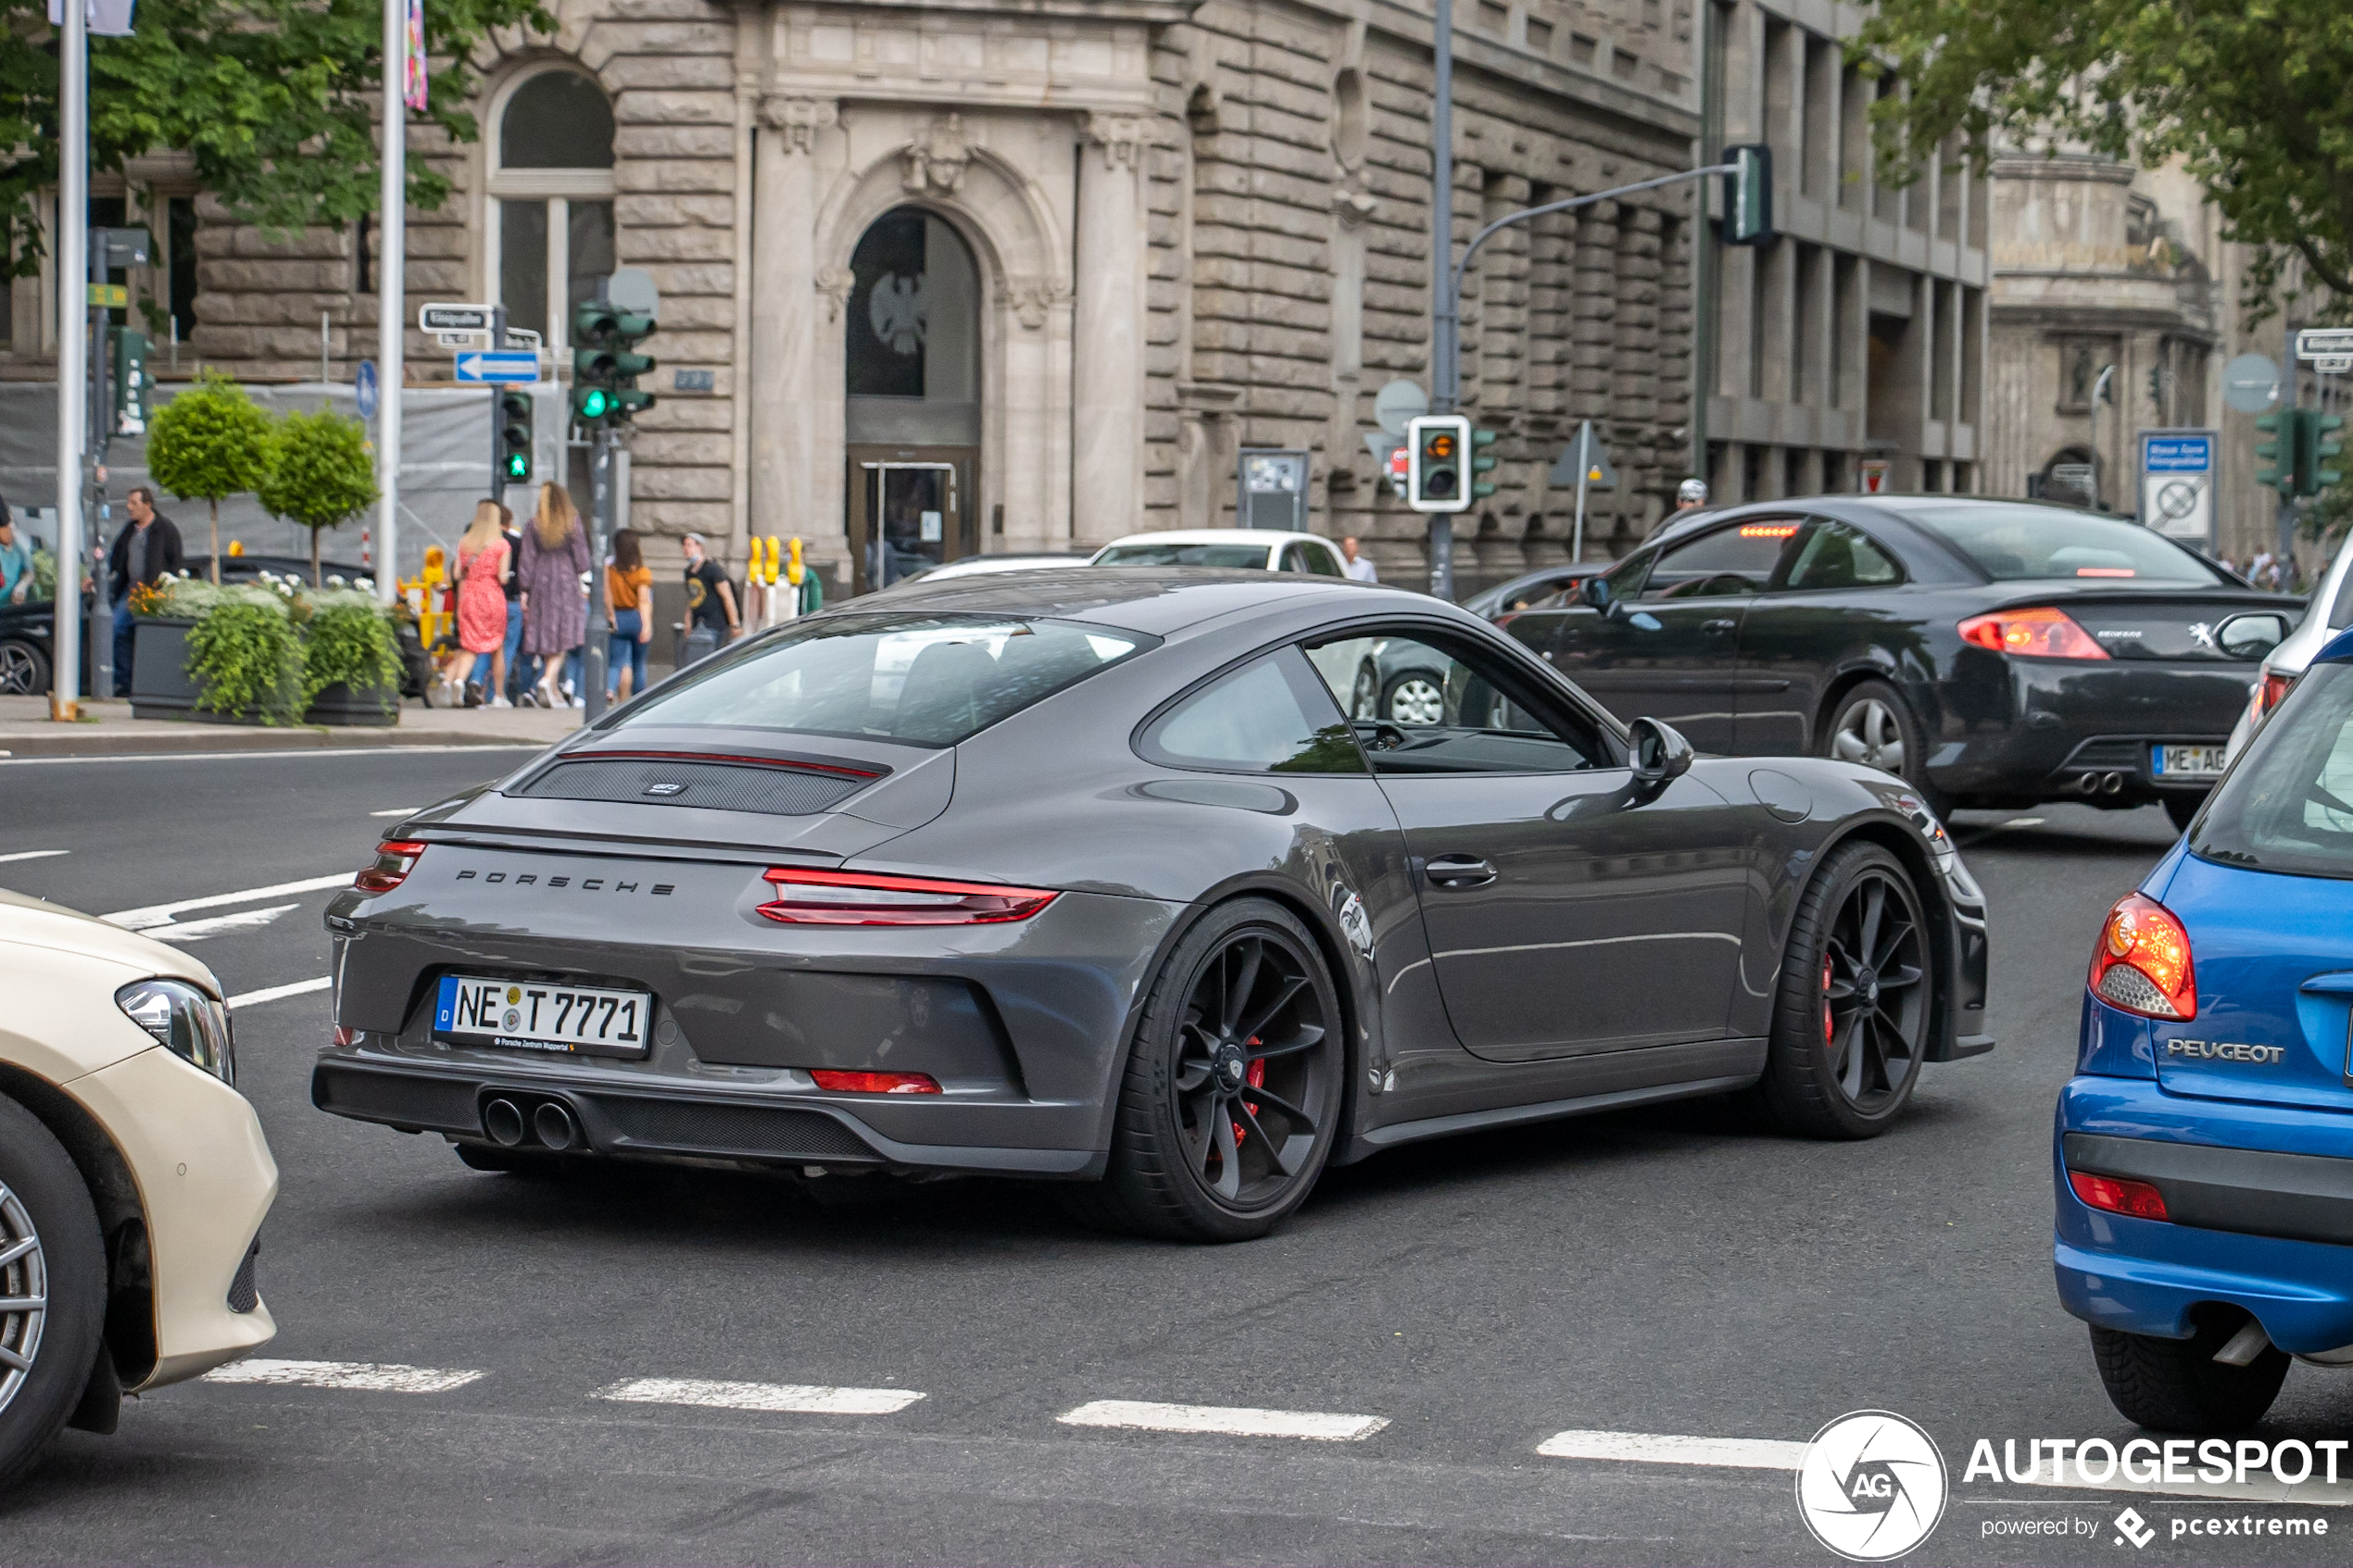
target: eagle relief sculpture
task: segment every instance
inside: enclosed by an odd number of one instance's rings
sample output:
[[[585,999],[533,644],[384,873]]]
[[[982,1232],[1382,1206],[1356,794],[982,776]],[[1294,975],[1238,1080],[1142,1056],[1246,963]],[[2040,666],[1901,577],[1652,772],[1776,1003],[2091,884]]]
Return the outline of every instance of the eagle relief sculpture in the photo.
[[[885,275],[876,281],[870,294],[869,311],[870,325],[877,339],[898,354],[911,356],[920,353],[925,340],[927,312],[923,276]]]

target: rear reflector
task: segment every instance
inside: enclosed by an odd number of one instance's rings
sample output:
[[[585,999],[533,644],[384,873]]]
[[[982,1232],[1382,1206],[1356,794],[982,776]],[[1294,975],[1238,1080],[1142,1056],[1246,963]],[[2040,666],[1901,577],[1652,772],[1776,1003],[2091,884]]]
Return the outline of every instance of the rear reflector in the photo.
[[[2155,1221],[2170,1221],[2162,1194],[2153,1185],[2143,1182],[2071,1171],[2068,1173],[2070,1186],[2082,1202],[2094,1209]]]
[[[812,1070],[812,1076],[819,1088],[826,1091],[904,1095],[937,1095],[942,1092],[938,1084],[927,1074],[824,1070]]]
[[[1037,914],[1059,896],[1057,891],[893,875],[773,867],[762,876],[775,890],[776,897],[757,907],[762,916],[781,922],[839,925],[936,926],[1017,922]]]
[[[2110,656],[2077,621],[2057,608],[2035,607],[1971,617],[1959,622],[1957,630],[1965,642],[1994,651],[2026,657],[2107,660]]]
[[[376,862],[355,877],[354,887],[371,893],[389,892],[400,885],[426,847],[424,843],[417,841],[384,841],[379,844]]]

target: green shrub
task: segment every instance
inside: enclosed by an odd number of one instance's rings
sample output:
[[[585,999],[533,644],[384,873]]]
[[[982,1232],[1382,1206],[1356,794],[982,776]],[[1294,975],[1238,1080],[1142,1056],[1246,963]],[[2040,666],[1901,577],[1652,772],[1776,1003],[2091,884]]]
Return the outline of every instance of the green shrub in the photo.
[[[284,599],[265,588],[233,587],[211,590],[218,597],[198,614],[197,623],[187,633],[187,673],[199,688],[197,709],[228,715],[257,714],[265,725],[298,722],[305,698],[303,646]]]
[[[303,632],[303,696],[306,709],[327,687],[341,683],[356,695],[373,692],[387,711],[397,706],[401,672],[394,630],[384,607],[366,595],[350,591],[334,591],[308,596],[311,612]]]
[[[271,445],[272,464],[257,489],[258,500],[271,514],[296,521],[310,531],[312,587],[321,586],[321,533],[343,524],[377,499],[372,457],[362,423],[323,408],[313,415],[288,414],[277,421]]]
[[[225,496],[257,489],[270,473],[273,429],[267,414],[251,403],[244,388],[219,372],[209,372],[158,408],[150,421],[145,450],[150,475],[155,483],[182,499],[204,499],[210,504],[211,579],[220,581],[219,502]]]

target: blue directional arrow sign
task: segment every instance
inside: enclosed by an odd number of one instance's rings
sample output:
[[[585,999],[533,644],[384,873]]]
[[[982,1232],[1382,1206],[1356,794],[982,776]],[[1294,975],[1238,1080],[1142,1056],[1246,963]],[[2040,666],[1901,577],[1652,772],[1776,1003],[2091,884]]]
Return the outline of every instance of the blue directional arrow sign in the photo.
[[[535,352],[528,350],[510,351],[484,350],[461,353],[455,358],[457,379],[461,383],[533,383],[538,379],[538,358]]]

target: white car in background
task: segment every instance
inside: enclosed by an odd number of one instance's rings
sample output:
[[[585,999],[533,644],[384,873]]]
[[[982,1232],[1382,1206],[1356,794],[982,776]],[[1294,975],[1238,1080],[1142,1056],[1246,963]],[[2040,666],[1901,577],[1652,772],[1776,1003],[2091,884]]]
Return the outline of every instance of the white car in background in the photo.
[[[2289,635],[2262,659],[2257,679],[2250,686],[2250,701],[2234,726],[2227,746],[2226,761],[2233,761],[2258,729],[2331,637],[2353,625],[2353,536],[2349,536],[2338,551],[2326,574],[2309,596],[2304,617]]]
[[[276,1328],[256,1286],[257,1235],[277,1191],[277,1170],[252,1107],[234,1090],[233,1042],[219,984],[206,966],[170,947],[44,901],[0,891],[0,1497],[65,1424],[111,1433],[121,1396],[195,1377],[269,1342]]]
[[[965,577],[1073,567],[1086,564],[1088,558],[1084,551],[977,554],[963,557],[947,563],[908,574],[898,581],[921,581],[932,583]]]
[[[1132,534],[1114,540],[1098,550],[1088,564],[1098,566],[1185,566],[1290,571],[1344,578],[1344,561],[1336,546],[1316,534],[1268,530],[1205,529],[1163,531]]]

